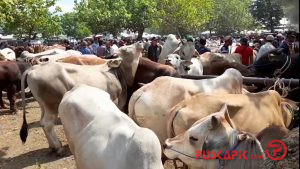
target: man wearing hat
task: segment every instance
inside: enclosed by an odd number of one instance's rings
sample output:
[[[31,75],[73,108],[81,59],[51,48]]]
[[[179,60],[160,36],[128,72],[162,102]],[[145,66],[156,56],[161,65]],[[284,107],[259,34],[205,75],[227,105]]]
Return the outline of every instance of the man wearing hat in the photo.
[[[230,36],[226,36],[224,40],[225,40],[224,45],[221,47],[220,52],[220,53],[229,54],[231,53],[230,48],[230,47],[232,44],[232,37]]]
[[[290,32],[288,32],[286,39],[282,41],[279,47],[280,48],[284,49],[283,50],[283,53],[289,56],[292,54],[290,53],[294,54],[295,53],[294,50],[293,46],[296,39],[296,36],[294,35]]]
[[[158,46],[158,39],[155,37],[154,36],[151,40],[151,44],[148,49],[148,58],[152,61],[157,62],[159,58],[159,56],[162,50],[162,48],[159,44]]]
[[[272,43],[274,40],[274,36],[272,35],[268,35],[266,38],[266,43],[260,48],[258,53],[256,59],[257,60],[262,56],[268,52],[276,48],[272,45]]]

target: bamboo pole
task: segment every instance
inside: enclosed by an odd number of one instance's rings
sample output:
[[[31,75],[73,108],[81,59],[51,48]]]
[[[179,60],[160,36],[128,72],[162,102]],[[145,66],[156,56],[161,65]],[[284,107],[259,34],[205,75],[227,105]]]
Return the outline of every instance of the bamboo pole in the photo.
[[[256,85],[273,85],[277,80],[278,79],[272,78],[268,78],[250,77],[243,77],[243,83],[249,85],[253,84]],[[182,78],[189,79],[199,80],[204,79],[208,79],[217,77],[219,76],[209,75],[196,76],[190,75],[180,75]],[[290,85],[292,87],[298,87],[299,85],[299,79],[287,79],[281,78],[283,79],[279,79],[286,85]]]

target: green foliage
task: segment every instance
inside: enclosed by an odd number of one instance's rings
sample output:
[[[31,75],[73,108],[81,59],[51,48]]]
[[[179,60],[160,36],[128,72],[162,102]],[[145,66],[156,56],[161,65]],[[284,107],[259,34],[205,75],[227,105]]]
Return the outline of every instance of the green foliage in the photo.
[[[78,14],[74,12],[69,12],[71,13],[65,13],[61,18],[61,24],[64,34],[68,35],[66,36],[74,37],[78,39],[79,39],[83,38],[92,34],[92,33],[88,27],[87,28],[86,23],[82,22],[78,17]]]
[[[254,21],[249,11],[249,7],[251,2],[251,0],[214,0],[214,9],[211,15],[213,16],[212,20],[207,24],[206,28],[210,30],[210,31],[214,31],[218,34],[223,35],[227,35],[232,33],[239,32],[246,29],[250,29],[253,25]]]
[[[272,32],[274,32],[275,27],[279,25],[280,25],[280,21],[283,17],[284,15],[282,6],[280,0],[254,0],[251,6],[251,12],[253,16],[257,21],[259,23],[263,25]]]
[[[47,36],[51,36],[54,35],[59,34],[60,30],[61,30],[59,22],[59,18],[55,15],[56,11],[52,13],[49,11],[49,7],[53,6],[57,0],[5,0],[0,3],[0,12],[2,15],[2,24],[3,28],[6,33],[12,33],[20,36],[20,37],[24,34],[31,38],[32,35],[36,33],[41,33]]]
[[[126,5],[125,1],[121,0],[83,0],[81,1],[76,3],[76,10],[78,13],[79,17],[81,21],[86,22],[87,25],[94,34],[107,31],[114,34],[115,35],[126,25],[127,21],[130,16],[126,9]]]
[[[124,28],[130,29],[130,30],[134,31],[138,31],[139,35],[139,38],[141,38],[144,30],[149,27],[154,25],[155,23],[155,19],[157,16],[157,5],[156,1],[152,0],[128,0],[126,1],[127,7],[127,11],[130,17],[128,19],[127,23]]]
[[[160,17],[157,21],[159,22],[158,26],[160,31],[165,34],[171,33],[175,33],[175,34],[179,33],[182,35],[193,33],[197,32],[202,29],[205,24],[211,19],[211,16],[213,4],[213,0],[157,0]]]
[[[285,0],[285,3],[283,3],[284,9],[283,7],[285,17],[287,17],[290,21],[292,24],[296,24],[299,28],[299,0]]]

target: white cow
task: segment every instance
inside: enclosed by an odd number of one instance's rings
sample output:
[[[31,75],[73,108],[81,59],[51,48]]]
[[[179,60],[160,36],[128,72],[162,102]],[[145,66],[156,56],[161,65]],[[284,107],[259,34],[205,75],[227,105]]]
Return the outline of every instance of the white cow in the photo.
[[[196,51],[194,42],[188,42],[185,40],[178,40],[175,35],[171,34],[169,35],[168,35],[167,39],[162,49],[162,51],[159,57],[159,58],[158,62],[164,64],[166,59],[169,54],[178,54],[183,60],[187,60],[190,61]]]
[[[18,58],[18,60],[23,61],[33,60],[37,60],[39,62],[43,62],[47,61],[54,62],[60,59],[72,56],[82,56],[81,52],[73,50],[68,50],[66,51],[62,49],[58,49],[56,48],[54,49],[47,50],[43,52],[41,52],[36,54],[30,53],[27,51],[22,52],[20,58]]]
[[[124,46],[119,49],[119,59],[107,61],[106,64],[89,66],[87,65],[77,65],[64,63],[52,62],[45,63],[38,65],[32,67],[23,73],[22,78],[22,93],[24,93],[24,86],[25,80],[34,97],[38,102],[41,108],[42,114],[40,123],[42,125],[49,144],[49,147],[54,149],[59,155],[62,151],[62,146],[56,135],[54,130],[55,120],[58,114],[58,107],[64,94],[78,84],[84,84],[102,89],[110,93],[111,97],[115,104],[117,104],[120,109],[124,109],[127,97],[127,87],[132,86],[140,58],[142,54],[143,47],[143,43],[136,43],[128,46]],[[28,128],[26,120],[25,107],[25,101],[23,107],[24,118],[22,127],[20,134],[22,141],[25,142],[28,134]],[[24,94],[21,96],[25,98]]]
[[[231,93],[235,94],[238,93],[242,93],[242,76],[238,70],[232,69],[227,69],[222,75],[214,79],[194,80],[170,77],[161,77],[157,78],[150,83],[145,85],[136,91],[132,96],[129,102],[129,116],[133,118],[140,126],[152,129],[158,136],[162,144],[167,138],[167,129],[166,118],[171,108],[181,101],[185,99],[189,98],[197,93],[202,92],[218,92]]]
[[[201,62],[198,58],[191,58],[191,61],[183,60],[182,60],[178,54],[172,54],[168,55],[166,60],[166,64],[171,66],[175,68],[179,73],[180,74],[189,75],[193,75],[198,76],[203,75],[203,66]]]
[[[131,120],[127,115],[120,111],[110,98],[109,94],[103,90],[85,85],[74,86],[74,88],[65,94],[59,106],[59,113],[66,135],[71,152],[74,154],[76,163],[78,169],[160,169],[164,169],[161,160],[161,147],[158,138],[151,130],[140,127]]]
[[[14,51],[12,49],[8,48],[3,48],[5,49],[0,50],[0,61],[3,60],[13,61],[16,60],[16,56]]]

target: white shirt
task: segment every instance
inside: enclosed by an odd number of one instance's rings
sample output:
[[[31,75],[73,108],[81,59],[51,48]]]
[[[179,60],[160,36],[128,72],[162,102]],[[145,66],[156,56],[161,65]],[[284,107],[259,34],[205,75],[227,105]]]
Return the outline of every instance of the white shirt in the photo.
[[[276,48],[269,42],[268,42],[262,46],[261,47],[259,50],[259,51],[257,55],[256,60],[257,60],[262,56],[268,52]]]
[[[113,55],[115,54],[118,49],[118,46],[115,44],[113,44],[110,49],[110,54]]]

